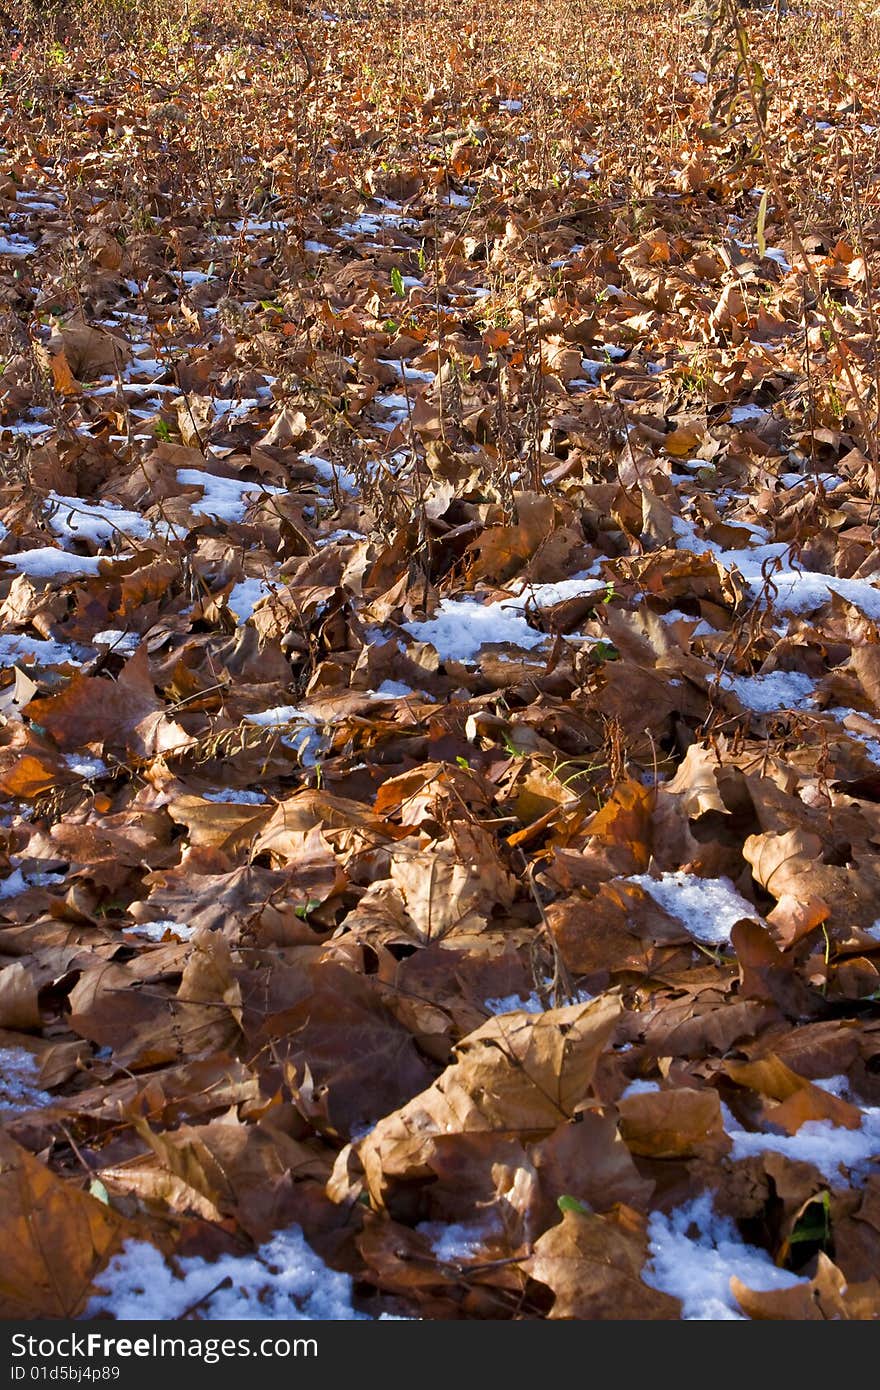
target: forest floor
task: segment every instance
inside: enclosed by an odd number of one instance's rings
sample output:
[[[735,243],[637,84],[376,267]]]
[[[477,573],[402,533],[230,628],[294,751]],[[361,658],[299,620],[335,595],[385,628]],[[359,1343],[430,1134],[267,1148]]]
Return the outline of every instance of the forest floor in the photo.
[[[880,282],[880,18],[848,0],[781,12],[618,1],[316,8],[87,2],[74,16],[11,14],[0,65],[0,621],[0,1316],[855,1319],[880,1317],[880,364],[875,286]]]

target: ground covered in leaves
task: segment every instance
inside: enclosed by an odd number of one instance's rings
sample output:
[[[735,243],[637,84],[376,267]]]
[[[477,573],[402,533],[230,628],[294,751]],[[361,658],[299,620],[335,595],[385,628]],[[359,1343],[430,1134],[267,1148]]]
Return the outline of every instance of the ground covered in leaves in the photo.
[[[735,15],[598,0],[596,4],[288,10],[85,6],[77,17],[11,16],[1,73],[0,678],[0,1310],[4,1316],[568,1318],[873,1318],[880,1315],[880,558],[877,553],[878,20],[851,4]]]

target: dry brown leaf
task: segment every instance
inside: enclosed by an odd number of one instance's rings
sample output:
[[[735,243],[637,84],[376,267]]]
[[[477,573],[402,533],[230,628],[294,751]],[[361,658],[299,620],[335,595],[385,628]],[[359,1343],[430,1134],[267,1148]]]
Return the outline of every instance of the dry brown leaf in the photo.
[[[719,1157],[729,1150],[731,1142],[725,1133],[719,1095],[716,1091],[677,1087],[673,1089],[638,1093],[623,1098],[618,1102],[620,1133],[632,1153],[643,1157],[662,1158]]]
[[[73,1318],[82,1312],[94,1278],[134,1230],[120,1215],[73,1184],[55,1177],[45,1165],[0,1132],[0,1229],[2,1233],[3,1260],[0,1266],[0,1316],[9,1319]]]
[[[523,1264],[530,1277],[548,1286],[556,1297],[549,1316],[555,1319],[624,1320],[664,1320],[680,1318],[680,1301],[645,1284],[641,1276],[648,1255],[644,1218],[624,1206],[605,1216],[566,1210],[561,1223],[547,1231],[536,1243],[533,1256]]]
[[[621,1011],[620,997],[611,992],[588,1004],[577,1004],[535,1015],[516,1013],[495,1017],[464,1039],[456,1050],[457,1058],[429,1089],[378,1123],[357,1149],[374,1204],[381,1208],[385,1186],[395,1178],[425,1175],[434,1144],[440,1137],[463,1133],[491,1131],[537,1139],[554,1131],[587,1099],[598,1060],[615,1028]]]

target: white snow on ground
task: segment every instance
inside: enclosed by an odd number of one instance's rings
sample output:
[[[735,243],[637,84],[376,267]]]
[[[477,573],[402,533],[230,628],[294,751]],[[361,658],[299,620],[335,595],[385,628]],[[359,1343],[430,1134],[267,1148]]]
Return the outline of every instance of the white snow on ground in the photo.
[[[251,480],[246,481],[210,474],[197,469],[178,469],[176,478],[181,484],[199,486],[203,491],[203,497],[189,501],[189,506],[194,513],[208,516],[235,523],[242,521],[246,512],[249,495],[263,493],[274,495],[284,492],[284,488],[265,485]]]
[[[153,524],[138,513],[109,503],[91,503],[77,497],[61,495],[51,492],[47,498],[50,528],[58,536],[76,541],[85,540],[97,546],[118,538],[146,539],[154,532]]]
[[[865,579],[848,579],[799,568],[790,559],[790,546],[784,543],[770,543],[742,549],[726,550],[717,544],[698,535],[694,526],[681,517],[673,517],[673,526],[677,547],[698,555],[709,553],[716,557],[727,570],[735,568],[740,572],[754,596],[758,597],[768,584],[761,569],[766,566],[769,579],[768,601],[777,611],[799,615],[814,611],[830,601],[832,591],[858,608],[872,620],[880,620],[880,588]],[[774,565],[778,562],[781,567],[777,571]]]
[[[189,941],[195,933],[196,929],[177,922],[173,919],[157,919],[150,922],[139,923],[125,927],[126,932],[154,941],[162,941],[167,931],[176,936],[182,941]]]
[[[744,707],[759,713],[774,713],[781,710],[810,708],[816,683],[804,673],[776,670],[752,677],[734,677],[722,672],[720,683],[722,687],[733,692]]]
[[[661,1088],[659,1082],[652,1080],[636,1078],[630,1082],[622,1093],[620,1099],[625,1099],[635,1095],[658,1092]]]
[[[754,422],[770,418],[770,414],[766,409],[754,404],[737,405],[731,409],[729,419],[732,424],[742,424],[750,421]]]
[[[661,620],[665,623],[671,624],[678,621],[683,621],[696,624],[691,633],[692,639],[712,635],[718,631],[704,621],[677,609],[671,609],[661,616]]]
[[[33,578],[54,579],[93,575],[98,574],[100,562],[108,558],[100,556],[80,556],[52,547],[37,547],[1,557],[4,563]]]
[[[683,1320],[745,1320],[730,1289],[730,1278],[734,1275],[749,1287],[760,1291],[789,1288],[803,1281],[790,1272],[776,1267],[767,1251],[745,1244],[731,1220],[715,1213],[710,1193],[705,1193],[666,1214],[654,1211],[650,1218],[648,1227],[650,1259],[642,1274],[643,1281],[650,1286],[681,1299]]]
[[[258,805],[263,804],[267,801],[266,794],[256,791],[227,789],[218,791],[202,793],[203,799],[216,803],[227,804]]]
[[[304,453],[300,455],[302,461],[312,466],[319,479],[337,487],[345,492],[356,494],[360,489],[356,478],[351,472],[340,465],[334,464],[318,455]]]
[[[39,1075],[39,1065],[34,1055],[25,1049],[17,1047],[0,1048],[0,1111],[18,1110],[50,1104],[52,1097],[36,1085]]]
[[[814,1164],[831,1184],[842,1184],[841,1167],[850,1171],[850,1181],[858,1182],[866,1176],[869,1164],[880,1162],[880,1107],[862,1106],[862,1126],[853,1130],[834,1125],[829,1121],[810,1121],[802,1124],[795,1135],[744,1131],[726,1106],[722,1106],[726,1131],[733,1142],[730,1157],[735,1160],[770,1151],[780,1152],[789,1158]]]
[[[526,997],[519,994],[512,994],[507,996],[489,998],[484,1001],[484,1007],[495,1016],[518,1011],[534,1014],[545,1012],[545,1006],[536,990]],[[571,1002],[578,1003],[588,1003],[594,996],[582,989],[575,992]]]
[[[109,647],[115,655],[129,656],[134,654],[140,644],[141,639],[140,635],[134,632],[127,632],[120,629],[104,629],[95,634],[90,641],[95,645]]]
[[[227,602],[229,608],[241,624],[247,622],[252,615],[257,604],[272,593],[272,586],[262,579],[250,577],[235,584],[230,593]]]
[[[76,775],[89,779],[99,777],[107,774],[109,770],[107,764],[100,758],[75,753],[64,755],[64,760],[70,770]]]
[[[646,874],[632,876],[624,881],[639,885],[646,890],[665,911],[678,918],[695,940],[712,945],[719,945],[728,942],[732,927],[741,919],[760,920],[756,908],[741,896],[728,878],[706,879],[681,871],[663,873],[658,879]]]
[[[376,691],[366,692],[370,696],[381,699],[402,698],[413,696],[417,693],[409,686],[402,682],[390,680],[385,680]]]
[[[257,408],[261,402],[255,397],[240,399],[210,398],[208,402],[216,419],[229,417],[230,422],[243,418],[251,411]]]
[[[76,666],[82,665],[82,657],[77,657],[71,647],[51,639],[40,639],[21,634],[0,634],[0,668],[6,668],[27,660],[32,659],[42,665],[59,665],[65,663]]]
[[[14,257],[31,255],[37,250],[36,245],[26,238],[17,234],[13,234],[8,237],[0,235],[0,256],[10,256]]]
[[[461,1263],[472,1263],[479,1258],[485,1238],[485,1231],[458,1223],[448,1225],[441,1222],[423,1222],[416,1226],[416,1231],[430,1241],[433,1253],[439,1262],[457,1265]]]
[[[197,1256],[176,1260],[181,1276],[177,1277],[160,1252],[148,1243],[129,1240],[122,1251],[95,1279],[97,1291],[84,1312],[87,1319],[109,1314],[120,1320],[174,1320],[197,1303],[199,1320],[351,1320],[365,1318],[352,1306],[352,1282],[349,1276],[330,1270],[311,1249],[298,1226],[273,1235],[254,1255],[238,1256],[226,1255],[211,1263]],[[228,1287],[217,1288],[228,1279]]]
[[[870,760],[876,764],[880,765],[880,728],[871,717],[860,711],[843,707],[828,708],[825,713],[830,715],[838,721],[850,737],[855,739],[862,744]],[[862,728],[850,727],[854,721],[862,725],[871,725],[879,737],[873,738]]]
[[[534,631],[516,609],[506,606],[507,601],[485,604],[469,600],[444,599],[432,619],[401,625],[416,640],[432,644],[442,660],[474,661],[483,647],[489,644],[508,644],[528,649],[543,645],[548,639],[546,634]],[[525,606],[524,597],[519,603]]]
[[[34,437],[51,432],[54,427],[52,424],[40,421],[21,421],[13,424],[4,423],[0,428],[0,432],[11,434],[18,437]]]
[[[521,611],[530,607],[541,608],[548,608],[569,600],[607,592],[609,587],[606,581],[591,577],[582,576],[556,582],[538,583],[527,583],[521,586],[520,592],[499,601],[498,608]]]
[[[0,883],[0,901],[14,897],[32,888],[57,886],[65,880],[66,874],[48,871],[42,872],[32,872],[25,875],[19,867],[15,867]]]
[[[296,706],[290,705],[286,706],[278,706],[259,712],[245,715],[244,720],[249,723],[266,727],[280,727],[295,721],[312,723],[312,716]]]
[[[396,359],[378,359],[381,365],[394,371],[399,378],[410,383],[421,383],[428,384],[434,381],[436,375],[433,371],[416,369],[404,361]]]

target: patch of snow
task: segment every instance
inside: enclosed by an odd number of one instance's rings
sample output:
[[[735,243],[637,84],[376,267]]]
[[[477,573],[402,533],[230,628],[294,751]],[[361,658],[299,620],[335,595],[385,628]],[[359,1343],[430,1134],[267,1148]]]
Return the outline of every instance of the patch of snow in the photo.
[[[507,996],[489,998],[484,1001],[484,1007],[495,1016],[518,1011],[533,1014],[543,1013],[547,1010],[536,989],[530,995],[512,994]],[[571,1003],[589,1003],[594,996],[590,994],[585,990],[581,989],[574,993]]]
[[[310,465],[321,480],[336,486],[341,490],[355,495],[359,490],[358,481],[352,473],[340,465],[333,463],[319,455],[304,453],[300,455],[302,461]]]
[[[636,1078],[630,1082],[622,1093],[620,1098],[624,1099],[640,1094],[655,1093],[660,1091],[660,1084],[656,1081],[646,1079]]]
[[[211,398],[210,405],[216,419],[229,417],[231,421],[243,418],[251,411],[257,408],[260,403],[257,397],[239,399]]]
[[[839,722],[850,737],[855,739],[862,744],[868,757],[873,763],[880,765],[880,727],[863,712],[843,707],[828,708],[825,713],[832,716]],[[878,737],[874,738],[860,730],[850,727],[847,721],[851,719],[859,720],[865,723],[870,723],[877,732]]]
[[[108,646],[117,655],[129,656],[134,654],[140,644],[141,639],[140,635],[134,632],[127,632],[120,629],[105,629],[95,634],[91,640],[93,644],[100,646]]]
[[[718,631],[704,621],[677,609],[673,609],[660,616],[664,623],[671,624],[675,622],[682,621],[696,624],[691,634],[693,638],[714,635]]]
[[[379,698],[403,698],[415,695],[416,693],[411,687],[402,682],[390,680],[385,680],[378,688],[375,692],[369,692]]]
[[[47,497],[49,526],[58,537],[77,541],[84,540],[98,546],[120,536],[124,538],[145,539],[151,535],[154,529],[151,523],[139,514],[111,503],[91,503],[79,498],[62,495],[50,492]]]
[[[809,1121],[801,1125],[795,1134],[743,1131],[726,1105],[722,1105],[726,1132],[734,1143],[730,1157],[735,1160],[770,1151],[780,1152],[790,1159],[812,1163],[832,1185],[842,1183],[841,1168],[848,1170],[851,1182],[860,1182],[866,1175],[870,1164],[880,1162],[880,1107],[863,1106],[861,1126],[857,1129],[847,1129],[827,1121]]]
[[[730,423],[738,424],[770,418],[770,412],[760,406],[747,404],[732,407],[729,418]]]
[[[245,790],[223,789],[218,791],[201,793],[204,799],[215,803],[228,804],[259,805],[266,803],[267,798],[264,793],[251,790]]]
[[[12,869],[9,875],[0,882],[0,900],[6,900],[36,887],[49,887],[56,886],[64,881],[65,874],[47,871],[43,872],[31,872],[25,875],[21,869],[17,867]]]
[[[532,607],[545,609],[569,600],[608,591],[608,583],[599,579],[583,577],[575,577],[570,579],[554,582],[526,583],[519,586],[520,592],[513,596],[499,601],[498,608],[522,611]]]
[[[22,437],[31,438],[51,432],[53,426],[43,421],[22,421],[14,424],[6,423],[0,425],[0,432],[10,434],[14,437]]]
[[[479,1255],[486,1237],[485,1232],[476,1227],[468,1226],[458,1223],[448,1225],[441,1222],[422,1222],[415,1227],[416,1231],[430,1241],[433,1253],[439,1263],[457,1265],[463,1262],[473,1262]]]
[[[248,504],[247,499],[250,495],[262,493],[276,495],[286,491],[280,487],[274,487],[248,480],[224,477],[194,469],[177,469],[177,479],[180,484],[202,487],[203,495],[200,499],[191,500],[189,506],[194,513],[235,523],[243,520]]]
[[[257,713],[248,714],[244,716],[245,722],[264,727],[281,727],[293,722],[312,722],[312,717],[297,706],[288,705],[273,707]]]
[[[643,1281],[649,1286],[681,1299],[683,1320],[745,1320],[730,1289],[730,1278],[735,1275],[748,1287],[760,1291],[789,1288],[803,1281],[790,1272],[777,1267],[767,1252],[744,1242],[732,1220],[715,1212],[711,1195],[705,1193],[667,1214],[657,1211],[652,1213],[648,1224],[649,1260],[642,1274]]]
[[[250,577],[235,584],[230,593],[227,602],[229,608],[241,624],[250,619],[257,604],[272,593],[272,587],[263,579]]]
[[[201,1320],[353,1320],[365,1317],[353,1308],[351,1277],[329,1269],[308,1245],[299,1227],[293,1227],[274,1235],[252,1255],[238,1256],[226,1255],[211,1263],[198,1256],[177,1259],[178,1278],[159,1251],[148,1243],[131,1240],[94,1280],[98,1291],[84,1311],[87,1319],[109,1314],[119,1320],[146,1320],[167,1321],[176,1319],[197,1303]],[[228,1279],[228,1287],[217,1288]]]
[[[723,672],[719,682],[723,688],[733,692],[745,708],[761,713],[774,713],[778,711],[810,708],[815,689],[815,680],[801,672],[775,670],[764,674],[748,677],[733,677]]]
[[[64,760],[69,769],[76,775],[88,779],[99,777],[107,774],[109,770],[107,764],[100,758],[75,753],[64,755]]]
[[[0,1048],[0,1111],[17,1111],[50,1104],[53,1098],[37,1086],[39,1075],[39,1066],[34,1055],[25,1049],[18,1047]]]
[[[161,941],[165,936],[166,932],[170,932],[182,941],[189,941],[195,933],[196,929],[177,922],[173,919],[156,919],[149,922],[138,923],[124,927],[127,933],[155,941]]]
[[[9,237],[0,235],[0,256],[21,257],[33,254],[37,248],[35,244],[28,239],[17,234],[13,234]]]
[[[436,373],[428,370],[420,370],[412,367],[404,361],[396,359],[378,359],[380,364],[394,371],[399,378],[408,382],[429,384],[434,381]]]
[[[82,647],[74,648],[51,639],[43,639],[33,638],[25,634],[5,634],[0,637],[0,668],[8,668],[31,658],[41,665],[52,666],[66,663],[75,666],[81,666],[84,654]],[[80,652],[80,656],[76,656],[75,651]]]
[[[719,545],[698,535],[693,524],[680,517],[673,517],[672,523],[678,549],[690,550],[694,555],[711,554],[727,569],[737,568],[756,598],[765,589],[765,579],[762,570],[766,565],[770,580],[769,602],[781,612],[802,615],[812,612],[829,602],[832,591],[861,610],[865,615],[875,621],[880,620],[880,589],[867,580],[847,579],[823,573],[794,568],[790,558],[786,567],[785,558],[790,555],[790,546],[780,542],[733,550],[725,550]],[[782,566],[778,571],[774,566],[777,562]]]
[[[34,578],[54,579],[84,576],[98,574],[100,563],[107,557],[74,555],[58,548],[48,547],[38,547],[2,557],[3,561],[17,570]]]
[[[712,879],[700,877],[681,871],[663,873],[658,879],[646,874],[632,876],[624,881],[641,886],[669,914],[679,919],[694,939],[708,945],[719,945],[728,942],[732,928],[740,919],[760,920],[756,908],[739,894],[730,879],[723,877]]]
[[[510,644],[521,648],[530,649],[543,645],[548,639],[546,634],[535,632],[518,612],[503,606],[503,602],[484,604],[469,600],[443,599],[433,618],[401,625],[416,640],[432,644],[441,659],[473,662],[487,644]]]
[[[791,266],[784,252],[779,248],[773,248],[769,247],[765,249],[764,258],[775,261],[784,271],[791,271]]]

